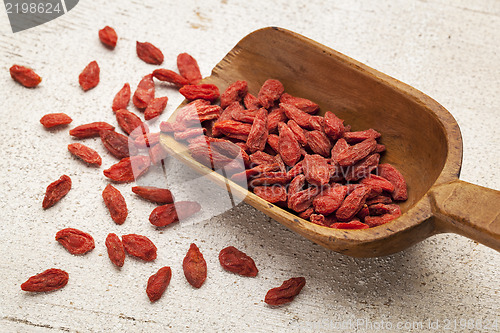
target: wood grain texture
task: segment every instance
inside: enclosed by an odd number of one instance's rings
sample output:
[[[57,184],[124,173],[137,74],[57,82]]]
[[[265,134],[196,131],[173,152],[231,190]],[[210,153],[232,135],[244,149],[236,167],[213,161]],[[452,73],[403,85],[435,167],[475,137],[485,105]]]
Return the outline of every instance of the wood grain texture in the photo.
[[[402,81],[428,94],[452,113],[461,128],[464,146],[461,180],[500,190],[498,161],[500,105],[498,101],[500,36],[500,3],[494,0],[468,1],[433,0],[423,1],[273,1],[175,1],[81,1],[70,13],[37,28],[12,35],[5,14],[0,17],[0,52],[2,113],[0,137],[2,197],[0,201],[0,276],[2,280],[0,320],[1,331],[61,331],[98,332],[129,331],[286,332],[331,331],[334,323],[358,319],[404,321],[480,319],[484,322],[498,318],[498,297],[499,253],[458,235],[436,235],[400,253],[381,258],[353,258],[329,251],[294,233],[248,205],[241,204],[212,218],[209,213],[199,220],[160,231],[151,228],[147,219],[154,206],[137,199],[128,185],[118,185],[130,209],[128,221],[122,226],[114,226],[99,195],[107,183],[101,172],[86,167],[68,155],[65,146],[73,141],[65,131],[45,131],[37,121],[47,112],[68,112],[76,125],[99,120],[114,122],[110,104],[115,93],[128,81],[134,90],[141,77],[153,69],[135,56],[135,40],[150,41],[164,51],[166,68],[176,69],[175,56],[186,51],[197,58],[204,76],[210,75],[210,71],[244,35],[266,26],[279,26],[295,31]],[[159,248],[157,263],[145,263],[127,258],[122,271],[115,270],[105,254],[104,239],[110,231],[118,234],[141,233],[151,238]],[[29,276],[51,267],[66,269],[70,274],[69,284],[58,292],[41,295],[25,295],[18,287]],[[217,259],[218,250],[232,244],[253,257],[260,271],[256,279],[241,279],[220,269]],[[96,239],[96,249],[84,257],[74,257],[64,252],[53,239],[56,232],[66,226],[88,231]],[[202,288],[194,291],[183,278],[181,263],[191,242],[196,242],[208,263],[208,279]],[[272,309],[262,303],[266,291],[293,276],[304,275],[308,281],[301,294],[288,306]],[[56,209],[43,212],[40,205],[46,185],[61,175],[65,171],[74,179],[74,187]],[[172,282],[162,300],[151,306],[144,291],[147,278],[165,264],[173,268]],[[44,79],[37,89],[27,90],[11,80],[7,71],[13,62],[32,66]],[[99,61],[102,82],[93,90],[83,94],[77,83],[78,74],[92,60]],[[97,30],[106,25],[114,26],[120,38],[114,52],[104,49],[97,38]],[[172,87],[158,85],[158,96],[169,96],[165,120],[183,99]],[[215,195],[208,185],[205,189],[172,188],[179,201],[194,196],[198,199]],[[115,163],[97,139],[84,142],[103,156],[103,168]],[[182,167],[171,164],[169,182]],[[161,170],[152,174],[159,179]]]

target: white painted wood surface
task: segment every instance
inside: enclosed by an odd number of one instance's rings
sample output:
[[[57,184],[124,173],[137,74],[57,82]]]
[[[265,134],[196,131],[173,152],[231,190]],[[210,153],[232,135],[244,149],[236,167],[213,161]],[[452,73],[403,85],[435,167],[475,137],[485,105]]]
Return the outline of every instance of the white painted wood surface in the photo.
[[[1,125],[0,138],[1,166],[0,233],[0,332],[63,331],[93,332],[154,331],[260,332],[279,331],[355,331],[357,319],[359,331],[375,331],[380,321],[390,322],[396,332],[398,323],[423,323],[425,331],[429,320],[438,322],[440,330],[448,319],[454,331],[464,331],[461,320],[482,321],[483,325],[499,319],[500,290],[498,282],[500,259],[499,253],[456,235],[438,235],[398,254],[383,258],[357,259],[330,252],[294,234],[245,203],[206,220],[215,208],[191,223],[179,224],[160,232],[151,227],[147,219],[153,205],[137,199],[130,191],[131,184],[117,186],[126,198],[131,213],[122,227],[111,222],[100,194],[106,183],[101,170],[115,162],[95,138],[84,142],[103,154],[103,168],[90,168],[70,156],[65,146],[72,141],[66,131],[45,131],[38,121],[47,112],[66,112],[74,118],[73,125],[99,120],[114,122],[110,106],[114,94],[127,81],[134,88],[141,77],[155,68],[136,59],[135,41],[151,41],[165,52],[165,67],[175,69],[175,58],[179,52],[188,52],[197,58],[204,76],[209,75],[212,67],[245,35],[264,26],[278,26],[298,32],[411,85],[433,97],[452,113],[461,127],[464,143],[464,159],[461,179],[499,190],[500,102],[500,2],[496,0],[362,1],[246,1],[240,0],[204,1],[81,1],[71,12],[42,26],[12,35],[5,12],[0,13]],[[103,242],[108,232],[145,234],[159,247],[158,259],[150,264],[128,258],[121,272],[113,267],[108,260]],[[217,251],[230,244],[242,249],[254,258],[260,270],[258,278],[241,278],[220,269]],[[71,280],[63,290],[45,294],[26,294],[18,286],[29,277],[52,266],[69,271]],[[181,262],[191,242],[197,242],[208,263],[209,275],[204,287],[195,291],[183,278]],[[93,234],[97,249],[82,257],[70,256],[53,238],[62,227],[75,227]],[[308,283],[293,304],[271,309],[262,301],[266,291],[292,276],[303,275]],[[148,277],[164,264],[173,267],[172,281],[161,301],[151,305],[144,291]],[[73,189],[59,204],[44,212],[40,207],[46,185],[65,173],[73,178]],[[7,69],[14,63],[32,66],[44,79],[38,89],[28,90],[11,81]],[[93,59],[101,65],[101,82],[97,88],[84,94],[78,86],[78,73]],[[115,26],[120,39],[114,52],[101,46],[96,32],[105,25]],[[173,88],[160,87],[157,94],[170,97],[167,113],[173,111],[182,98]],[[210,189],[188,190],[176,186],[177,197],[211,196]]]

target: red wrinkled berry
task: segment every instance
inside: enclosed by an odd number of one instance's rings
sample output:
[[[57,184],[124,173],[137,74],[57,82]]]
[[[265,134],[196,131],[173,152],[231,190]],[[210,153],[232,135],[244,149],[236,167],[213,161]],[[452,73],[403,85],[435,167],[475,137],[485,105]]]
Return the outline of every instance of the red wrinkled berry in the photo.
[[[131,255],[141,259],[145,261],[151,261],[156,259],[157,255],[157,249],[151,240],[145,236],[134,234],[122,235],[122,241],[126,252]]]
[[[94,150],[82,144],[78,143],[68,144],[68,149],[70,153],[87,163],[96,165],[100,166],[102,162],[102,160],[99,154]]]
[[[104,202],[110,213],[111,217],[116,224],[123,224],[127,217],[128,211],[126,203],[124,198],[118,189],[117,189],[110,184],[108,184],[103,191],[102,195]]]
[[[267,304],[275,306],[280,305],[291,302],[301,291],[305,285],[306,281],[304,277],[296,277],[285,281],[283,283],[280,287],[274,288],[269,290],[266,295],[264,300]]]
[[[105,244],[107,251],[108,255],[112,263],[117,266],[121,268],[124,264],[125,256],[125,252],[123,244],[119,237],[115,233],[111,233],[106,237]]]
[[[101,42],[108,47],[112,49],[114,49],[116,45],[118,37],[115,30],[112,27],[106,26],[103,29],[99,30],[98,35]]]
[[[66,125],[72,122],[72,120],[69,116],[64,113],[50,113],[52,114],[47,114],[43,116],[40,120],[40,123],[46,128],[53,128],[51,127]]]
[[[62,175],[59,179],[48,185],[42,205],[43,209],[49,208],[60,200],[68,193],[71,188],[72,183],[70,177],[66,175]]]
[[[232,246],[230,246],[221,250],[219,254],[219,261],[221,265],[224,269],[229,271],[243,276],[254,277],[258,274],[258,270],[253,259],[241,251]]]
[[[193,243],[192,243],[183,261],[183,268],[184,274],[187,280],[192,286],[196,288],[200,288],[206,279],[207,275],[207,265],[205,260],[202,254],[197,246]]]
[[[81,87],[84,91],[87,91],[97,86],[99,82],[100,69],[96,61],[93,61],[87,65],[84,69],[79,76],[79,83]]]
[[[22,85],[29,88],[33,88],[37,86],[41,81],[41,77],[36,74],[33,70],[27,67],[18,65],[13,65],[10,69],[10,74],[13,79]]]
[[[148,280],[146,291],[148,297],[151,302],[154,302],[160,299],[168,286],[170,282],[172,273],[171,272],[171,267],[166,266],[159,269],[155,274],[151,276]]]
[[[139,58],[145,62],[150,64],[159,65],[163,63],[164,57],[162,52],[157,47],[152,44],[148,42],[146,42],[142,43],[137,41],[136,44],[136,51]]]
[[[64,271],[59,269],[52,268],[31,277],[25,282],[21,284],[21,288],[23,291],[36,292],[44,292],[51,291],[63,288],[67,284],[69,277],[68,273]]]
[[[72,254],[78,255],[87,253],[88,252],[95,248],[94,238],[89,234],[74,228],[66,228],[61,230],[56,233],[55,239]]]

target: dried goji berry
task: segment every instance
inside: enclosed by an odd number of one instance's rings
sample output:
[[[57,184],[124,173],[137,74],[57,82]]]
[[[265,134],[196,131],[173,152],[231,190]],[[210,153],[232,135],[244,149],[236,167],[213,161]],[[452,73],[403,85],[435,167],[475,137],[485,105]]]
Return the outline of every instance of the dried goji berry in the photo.
[[[326,112],[324,117],[325,121],[324,128],[326,136],[327,134],[332,140],[336,140],[342,137],[344,134],[345,129],[343,124],[343,120],[339,118],[334,114],[332,112],[328,111],[329,112]]]
[[[154,302],[160,299],[168,286],[170,282],[172,273],[171,272],[171,267],[166,266],[159,269],[155,274],[151,276],[148,280],[146,291],[148,297],[151,302]]]
[[[112,49],[114,49],[117,43],[118,36],[117,36],[116,32],[112,27],[106,26],[98,32],[99,38],[102,43],[108,47]]]
[[[115,233],[111,233],[106,237],[105,244],[107,251],[108,255],[112,263],[117,266],[121,268],[124,264],[125,256],[125,252],[123,244],[119,237]]]
[[[304,175],[298,174],[300,175],[296,175],[290,183],[288,189],[288,196],[289,198],[296,193],[300,192],[303,188],[305,184],[306,179]]]
[[[100,166],[102,162],[102,160],[98,152],[82,144],[78,143],[68,144],[68,149],[70,153],[86,162],[86,163],[93,164]]]
[[[275,157],[268,154],[262,151],[258,151],[250,155],[250,159],[253,164],[256,165],[267,164],[271,164],[275,163]]]
[[[108,184],[103,191],[102,195],[104,202],[110,213],[111,217],[116,224],[123,224],[127,217],[128,211],[126,203],[124,198],[118,189],[117,189],[110,184]]]
[[[229,137],[233,137],[239,139],[244,139],[243,141],[247,140],[252,127],[252,125],[245,123],[238,122],[233,120],[227,120],[225,121],[217,122],[213,127],[225,135]]]
[[[91,123],[78,126],[70,130],[69,133],[72,136],[80,139],[98,136],[101,130],[114,130],[115,127],[105,122],[95,122]]]
[[[264,82],[258,94],[258,98],[259,102],[263,107],[267,109],[271,107],[274,103],[274,102],[280,98],[284,91],[283,85],[280,81],[273,79],[269,79]]]
[[[120,110],[116,111],[116,117],[118,124],[122,130],[133,138],[144,134],[149,132],[149,128],[138,116],[131,112],[125,109]]]
[[[41,77],[36,74],[32,69],[24,66],[17,65],[13,65],[10,69],[10,74],[13,79],[24,86],[29,88],[33,88],[37,86],[41,81]]]
[[[218,87],[212,84],[198,84],[196,85],[186,85],[179,89],[179,91],[186,99],[190,100],[203,99],[208,101],[213,102],[218,99],[220,95]]]
[[[315,153],[320,155],[324,157],[330,157],[330,152],[332,148],[331,143],[329,139],[323,131],[314,130],[312,131],[307,131],[305,134],[306,139],[310,149]]]
[[[232,103],[236,102],[240,102],[246,95],[248,91],[248,86],[246,81],[237,81],[227,87],[225,91],[221,94],[220,99],[220,107],[225,108]]]
[[[286,203],[287,199],[287,193],[285,187],[280,185],[274,185],[272,186],[256,186],[253,190],[254,193],[261,198],[271,203],[276,204],[282,204]]]
[[[287,124],[292,132],[294,133],[296,139],[299,143],[300,145],[305,146],[308,142],[304,131],[295,121],[291,120],[290,119],[287,123]]]
[[[285,113],[288,118],[293,120],[301,127],[305,129],[323,131],[324,122],[324,118],[317,116],[313,116],[299,109],[293,105],[284,103],[280,103],[280,108],[284,109]]]
[[[102,130],[99,133],[102,142],[105,147],[111,154],[117,158],[122,159],[128,157],[132,155],[133,156],[137,154],[137,149],[134,144],[129,144],[129,138],[122,134],[116,132],[112,130]]]
[[[394,200],[398,200],[403,201],[408,199],[407,190],[407,185],[405,180],[403,176],[395,167],[390,164],[386,163],[387,164],[380,164],[377,169],[380,176],[388,180],[394,187],[394,191],[392,192],[392,196]]]
[[[79,76],[79,83],[81,87],[84,91],[87,91],[97,86],[99,82],[100,69],[96,61],[92,61],[86,66]]]
[[[279,123],[279,143],[278,151],[284,162],[289,166],[293,166],[300,160],[301,156],[300,148],[299,144],[296,139],[294,134],[287,125],[283,123]]]
[[[192,201],[177,201],[179,202],[165,204],[154,209],[150,215],[149,219],[150,223],[158,227],[164,227],[172,223],[180,221],[188,218],[199,211],[200,211],[201,207],[199,203]]]
[[[323,226],[327,226],[325,216],[321,214],[311,214],[309,218],[310,222],[314,223],[315,224]]]
[[[63,288],[67,284],[69,277],[68,273],[64,271],[59,269],[52,268],[31,277],[25,282],[21,284],[21,288],[23,291],[36,292],[44,292],[51,291]]]
[[[197,246],[193,243],[192,243],[183,261],[183,268],[184,274],[187,280],[192,286],[196,288],[200,288],[206,279],[207,275],[207,265],[205,260],[201,252]]]
[[[284,185],[290,182],[290,178],[286,172],[280,172],[282,171],[278,172],[264,172],[261,174],[256,178],[252,180],[250,184],[253,188],[253,186],[267,185],[280,184]]]
[[[318,213],[326,215],[332,214],[334,212],[340,207],[347,193],[347,186],[332,186],[316,197],[313,201],[314,210]]]
[[[362,207],[365,203],[367,197],[370,192],[370,187],[362,185],[353,190],[345,199],[341,205],[336,212],[336,216],[339,221],[347,221],[351,220]]]
[[[392,183],[391,183],[386,179],[376,175],[370,174],[365,177],[366,178],[361,179],[360,183],[368,186],[374,191],[380,194],[384,191],[390,192],[391,194],[394,190],[394,187]]]
[[[145,120],[150,120],[154,118],[159,117],[163,112],[166,107],[168,101],[168,97],[161,97],[153,99],[150,103],[149,103],[144,112],[144,116]]]
[[[145,236],[134,234],[122,235],[122,241],[125,251],[129,254],[145,261],[151,261],[157,259],[157,248],[151,240]]]
[[[187,53],[182,53],[177,56],[177,66],[180,74],[189,81],[190,84],[197,84],[202,78],[200,70],[196,60],[192,56]]]
[[[48,185],[42,205],[43,209],[49,208],[60,200],[68,193],[71,188],[72,183],[70,177],[66,175],[63,175],[57,180]]]
[[[47,114],[43,116],[40,120],[40,123],[46,128],[51,128],[55,126],[67,125],[68,124],[72,122],[72,120],[69,116],[64,113],[50,113],[52,114]]]
[[[231,180],[242,184],[246,184],[246,180],[250,178],[251,177],[259,177],[266,173],[267,173],[280,170],[280,167],[278,163],[274,163],[272,164],[267,164],[259,165],[253,168],[249,169],[247,169],[239,173],[237,173],[231,176]]]
[[[174,198],[170,190],[166,189],[149,186],[132,186],[132,192],[149,201],[156,203],[163,204],[172,203],[174,202]]]
[[[248,110],[241,109],[241,110],[232,112],[232,118],[237,121],[248,123],[252,124],[255,118],[260,109]],[[267,109],[266,111],[266,117],[267,115]]]
[[[131,95],[131,91],[129,83],[125,83],[123,87],[120,90],[115,96],[113,100],[112,106],[112,110],[116,112],[118,110],[127,108],[128,104],[129,104]]]
[[[319,188],[315,187],[310,187],[306,189],[299,192],[295,193],[288,198],[288,207],[296,212],[301,212],[307,209],[312,204],[314,199],[318,194],[320,192]]]
[[[317,112],[319,108],[319,105],[307,99],[298,97],[292,96],[287,93],[283,93],[281,97],[280,96],[280,101],[281,103],[290,104],[294,106],[300,110],[310,114],[313,114]]]
[[[264,150],[267,140],[268,135],[267,120],[267,114],[268,116],[267,109],[261,108],[256,115],[252,125],[251,130],[248,136],[246,143],[251,153]]]
[[[387,205],[387,208],[390,212],[379,216],[368,216],[365,218],[365,222],[369,227],[373,227],[381,225],[389,222],[397,218],[402,214],[399,206],[395,204],[390,204],[392,205]]]
[[[137,108],[142,109],[146,108],[149,103],[154,99],[155,93],[155,87],[152,74],[148,74],[142,78],[137,87],[132,99],[133,103]]]
[[[219,105],[200,105],[189,112],[185,114],[182,120],[182,123],[187,126],[198,126],[202,123],[209,120],[213,120],[218,118],[222,110]]]
[[[375,149],[377,144],[375,139],[368,139],[349,147],[341,152],[337,155],[337,162],[342,166],[350,166],[361,160],[370,154]]]
[[[268,121],[267,119],[269,133],[276,131],[278,128],[278,124],[281,122],[286,122],[288,118],[287,117],[285,113],[284,109],[277,107],[279,108],[274,108],[268,115]]]
[[[274,153],[278,153],[279,151],[279,136],[275,134],[269,134],[268,136],[268,140],[267,142],[269,146],[274,152]]]
[[[272,306],[280,305],[291,302],[301,291],[305,285],[306,281],[304,277],[295,277],[288,280],[284,281],[280,287],[274,288],[269,290],[266,295],[264,301],[269,305],[274,305]]]
[[[346,140],[342,138],[338,140],[337,141],[331,151],[331,164],[334,165],[338,164],[338,155],[343,151],[349,147],[349,144],[345,141]]]
[[[230,246],[221,250],[219,254],[219,261],[222,267],[226,270],[243,276],[254,277],[258,274],[258,270],[253,259],[241,251],[232,246]]]
[[[303,211],[304,212],[299,213],[299,217],[306,220],[310,219],[314,212],[314,208],[312,207],[310,207]]]
[[[147,42],[142,43],[137,41],[136,44],[136,52],[138,57],[145,62],[150,64],[159,65],[163,63],[164,58],[163,54],[160,49],[159,49],[151,43]]]
[[[244,98],[243,101],[246,109],[257,109],[261,107],[258,98],[253,95],[249,93],[247,93]]]
[[[336,229],[366,229],[370,227],[370,226],[366,224],[361,222],[358,220],[353,220],[355,221],[347,222],[348,223],[344,222],[334,223],[329,227]]]
[[[167,152],[160,143],[155,145],[149,148],[149,155],[151,160],[151,164],[155,165],[160,163],[164,159],[168,156]]]
[[[345,169],[344,176],[347,181],[354,181],[365,177],[369,175],[377,166],[379,162],[380,156],[379,154],[371,154],[358,162],[352,166]]]
[[[239,102],[233,102],[222,111],[212,127],[212,136],[216,137],[220,137],[224,134],[218,130],[216,125],[221,122],[223,121],[230,120],[232,119],[232,115],[234,111],[239,111],[243,110],[243,108]]]
[[[373,198],[367,199],[366,203],[368,206],[380,203],[387,204],[392,202],[392,200],[390,197],[383,195],[379,195]]]
[[[171,70],[165,69],[158,69],[153,71],[153,76],[158,80],[167,82],[172,83],[178,87],[180,88],[181,87],[189,84],[189,81],[181,75]]]
[[[66,228],[61,230],[56,233],[55,239],[72,254],[84,254],[90,251],[95,248],[94,238],[89,234],[74,228]]]
[[[160,133],[158,132],[156,133],[148,133],[137,137],[134,141],[134,145],[140,148],[145,148],[150,147],[155,145],[159,142],[160,138]]]
[[[380,138],[381,134],[375,130],[373,129],[367,129],[369,130],[354,132],[348,132],[344,133],[344,139],[349,143],[357,143],[365,140],[372,139],[376,139]]]
[[[296,177],[298,175],[303,173],[303,161],[300,161],[287,172],[288,175],[292,178]]]
[[[330,180],[330,168],[325,158],[319,155],[305,155],[303,162],[303,171],[307,181],[311,184],[321,186],[328,184]]]
[[[206,128],[203,128],[199,127],[197,128],[191,128],[181,132],[175,132],[174,136],[175,140],[180,141],[182,141],[199,137],[205,134],[206,134]]]
[[[117,163],[111,166],[110,168],[103,171],[104,175],[114,181],[119,182],[131,182],[138,178],[146,172],[149,168],[151,162],[149,156],[138,155],[125,158],[121,160]]]

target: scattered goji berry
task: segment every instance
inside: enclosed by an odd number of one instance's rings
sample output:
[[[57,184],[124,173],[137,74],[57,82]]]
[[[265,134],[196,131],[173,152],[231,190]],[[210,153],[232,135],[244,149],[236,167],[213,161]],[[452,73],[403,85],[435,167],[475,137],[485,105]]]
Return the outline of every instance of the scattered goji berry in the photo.
[[[149,156],[138,155],[125,158],[121,160],[117,163],[111,166],[110,168],[103,171],[104,175],[114,181],[119,182],[133,182],[142,175],[148,170],[151,162]]]
[[[185,85],[189,85],[189,80],[188,80],[181,75],[171,70],[165,69],[156,69],[158,70],[154,70],[152,74],[153,74],[154,78],[159,79],[157,80],[168,82],[173,84],[180,88]]]
[[[154,302],[160,299],[168,286],[170,282],[172,273],[171,272],[171,268],[167,266],[161,268],[153,275],[148,279],[146,291],[148,297],[151,302]]]
[[[102,192],[102,196],[105,204],[108,209],[112,219],[115,223],[120,225],[123,224],[127,217],[128,211],[126,203],[124,198],[119,190],[114,187],[109,183]]]
[[[107,251],[108,255],[112,263],[117,266],[121,268],[124,264],[125,256],[125,252],[123,244],[119,237],[115,233],[111,233],[106,237],[105,244]]]
[[[40,120],[40,123],[46,128],[51,128],[57,126],[66,125],[72,122],[72,120],[69,116],[64,113],[50,113],[52,114],[47,114],[43,116]]]
[[[78,255],[87,253],[88,252],[95,248],[94,238],[89,234],[74,228],[66,228],[61,230],[56,233],[55,239],[72,254]]]
[[[177,66],[180,74],[189,81],[190,84],[197,84],[202,78],[202,76],[197,62],[192,56],[187,53],[182,53],[177,56]]]
[[[72,183],[70,177],[66,175],[63,175],[57,180],[48,185],[42,205],[43,209],[49,208],[60,200],[68,193],[71,188]]]
[[[72,136],[80,139],[98,136],[101,130],[114,130],[115,127],[105,122],[95,122],[91,123],[78,126],[70,130],[69,133]]]
[[[142,43],[137,41],[136,44],[136,49],[137,55],[140,59],[149,64],[159,65],[163,63],[164,58],[163,54],[160,49],[159,49],[151,43],[147,42]]]
[[[17,65],[13,65],[10,69],[10,74],[13,79],[22,85],[29,88],[34,88],[42,81],[41,77],[36,74],[32,69],[24,66]]]
[[[174,198],[170,190],[162,188],[155,187],[149,186],[132,186],[132,192],[136,194],[142,198],[155,203],[161,204],[174,203]]]
[[[59,269],[52,268],[31,277],[25,282],[21,284],[21,288],[23,291],[34,292],[44,292],[51,291],[63,288],[67,284],[69,277],[68,273],[64,271]]]
[[[150,215],[149,219],[150,223],[158,227],[164,227],[172,223],[180,221],[188,218],[196,213],[201,210],[201,205],[199,203],[192,201],[177,201],[179,202],[165,204],[154,209]]]
[[[196,288],[200,288],[203,284],[206,279],[207,275],[207,265],[205,260],[201,252],[197,246],[193,243],[192,243],[183,261],[183,268],[184,274],[187,280],[192,286]]]
[[[102,160],[98,152],[82,144],[78,143],[68,144],[68,149],[70,153],[77,157],[81,159],[85,162],[90,164],[94,164],[100,166],[102,162]]]
[[[126,109],[130,101],[131,93],[131,91],[129,83],[125,83],[123,87],[120,90],[115,96],[113,100],[112,106],[112,110],[116,112],[117,111],[121,109]]]
[[[106,26],[103,29],[99,30],[98,34],[99,36],[100,41],[105,45],[113,50],[116,46],[118,37],[115,30],[112,27]]]
[[[254,277],[258,275],[258,270],[253,259],[241,251],[232,246],[230,246],[221,250],[219,254],[219,261],[222,267],[226,270],[243,276]]]
[[[118,124],[122,130],[133,138],[143,135],[149,132],[148,126],[144,123],[142,121],[137,115],[131,112],[126,109],[123,109],[116,111],[116,120]]]
[[[269,305],[275,306],[285,304],[291,302],[299,294],[306,283],[305,277],[295,277],[288,280],[284,281],[280,287],[274,288],[269,290],[266,295],[264,301]]]
[[[122,236],[122,241],[125,251],[129,254],[145,261],[154,261],[157,257],[157,248],[151,240],[145,236],[134,234],[128,234]]]
[[[122,159],[127,157],[137,155],[137,149],[134,144],[129,143],[129,138],[122,134],[116,132],[112,130],[101,130],[99,133],[102,142],[104,146],[111,154],[117,158]]]
[[[158,132],[156,133],[149,133],[139,136],[138,135],[134,141],[134,145],[140,148],[145,148],[150,147],[155,145],[159,142],[160,138],[160,133]]]
[[[168,101],[168,97],[161,97],[153,99],[150,103],[149,103],[144,112],[144,116],[145,120],[150,120],[154,118],[159,117],[163,112],[166,107]]]
[[[155,94],[155,87],[152,74],[148,74],[142,78],[137,87],[132,99],[133,103],[137,108],[141,109],[145,109],[148,105],[154,98]]]
[[[79,83],[81,87],[84,91],[87,91],[97,86],[99,82],[100,69],[96,61],[92,61],[86,66],[79,76]]]
[[[213,102],[218,99],[220,95],[218,87],[212,84],[198,84],[196,85],[186,85],[179,89],[179,91],[186,99],[190,100],[203,99],[208,101]]]

